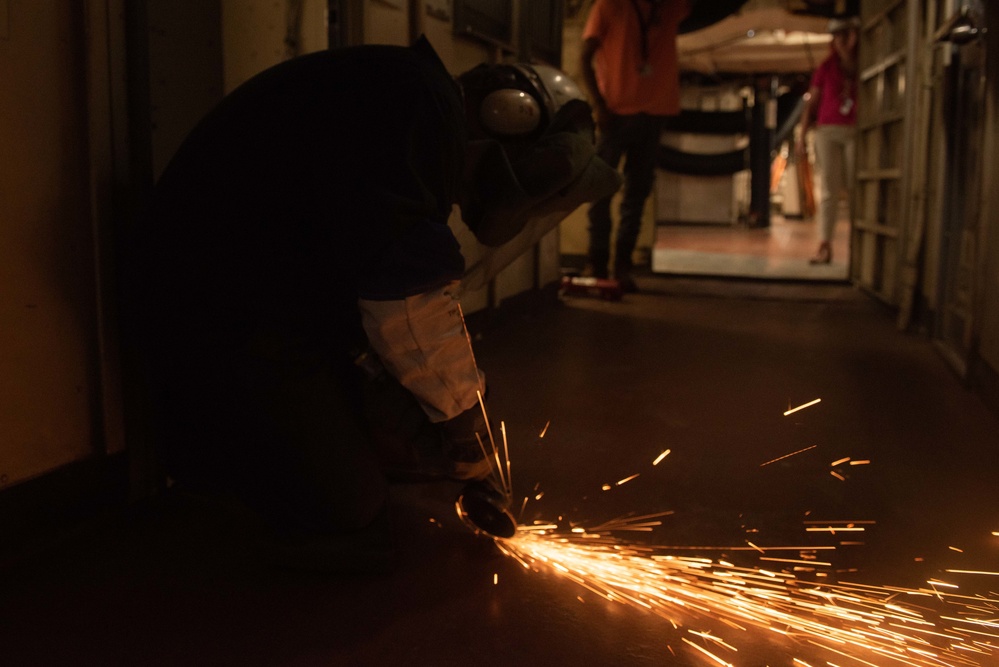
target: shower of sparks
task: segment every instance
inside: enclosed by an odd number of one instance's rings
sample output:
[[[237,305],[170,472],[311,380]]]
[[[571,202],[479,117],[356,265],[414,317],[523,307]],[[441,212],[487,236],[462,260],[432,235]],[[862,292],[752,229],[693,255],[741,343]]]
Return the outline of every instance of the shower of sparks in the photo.
[[[488,460],[495,460],[496,466],[491,472],[502,475],[503,467],[499,458],[500,452],[496,446],[489,418],[480,392],[477,391],[478,401],[484,417],[486,427],[488,446],[483,442],[479,433],[475,433],[480,445]]]
[[[794,660],[795,665],[811,665],[801,659],[820,654],[831,659],[819,664],[834,665],[843,658],[860,665],[918,667],[986,666],[999,658],[999,599],[937,590],[943,582],[932,581],[927,589],[909,589],[852,583],[818,583],[802,580],[790,571],[737,566],[725,560],[675,555],[675,547],[639,545],[616,539],[610,533],[633,526],[646,527],[657,514],[615,520],[596,528],[575,527],[567,534],[554,528],[522,527],[512,539],[495,541],[500,549],[527,570],[553,572],[606,599],[663,618],[680,632],[682,643],[717,665],[738,665],[738,633],[764,629],[794,642],[803,656]],[[829,563],[786,559],[787,564],[806,562],[813,566],[825,566]],[[714,632],[697,625],[701,623],[712,623]]]
[[[543,439],[545,436],[549,427],[551,422],[550,423],[550,419],[545,425],[538,437],[539,439]]]
[[[794,413],[817,404],[821,401],[821,397],[813,400],[809,402],[790,409],[784,412],[783,415],[787,416]]]
[[[481,392],[477,391],[478,402],[485,421],[488,443],[483,441],[480,434],[476,433],[476,438],[486,460],[490,461],[490,473],[487,480],[493,487],[502,493],[508,505],[512,502],[513,493],[510,462],[505,423],[500,422],[503,447],[499,447],[496,442],[482,396]]]
[[[625,478],[618,481],[613,484],[606,483],[601,486],[601,490],[608,491],[612,489],[617,486],[620,486],[640,476],[640,472]]]
[[[806,527],[806,532],[828,532],[832,534],[840,532],[864,532],[865,528],[857,526],[849,526],[822,526]]]
[[[759,466],[763,467],[771,464],[791,457],[802,453],[808,451],[817,447],[817,445],[814,445],[798,450],[777,458],[771,460],[764,463]]]
[[[505,425],[501,422],[502,435],[504,448],[502,453],[506,461],[506,473],[504,477],[504,465],[500,459],[501,453],[494,437],[490,421],[483,398],[484,383],[480,383],[480,389],[476,390],[477,399],[486,425],[488,444],[484,443],[480,435],[476,432],[476,438],[485,457],[492,465],[488,481],[503,494],[508,504],[512,499],[513,492]],[[460,302],[456,301],[457,312],[459,316],[467,345],[467,350],[473,367],[478,368],[471,337]],[[495,467],[492,466],[495,461]]]
[[[652,465],[655,466],[657,465],[671,453],[671,449],[667,449],[660,454],[659,454],[657,458],[654,460]]]
[[[606,599],[668,620],[673,630],[690,635],[680,637],[683,643],[720,666],[733,667],[738,648],[732,639],[690,626],[695,622],[711,623],[727,634],[757,630],[773,632],[813,654],[816,650],[872,667],[987,667],[999,658],[999,598],[938,590],[942,582],[932,582],[929,589],[909,589],[840,582],[808,582],[787,571],[737,566],[725,560],[676,555],[683,547],[641,545],[622,541],[611,534],[618,531],[650,531],[661,523],[658,519],[671,511],[614,520],[593,528],[570,524],[570,532],[561,532],[560,524],[540,522],[519,526],[511,539],[493,538],[499,549],[528,570],[553,572]],[[478,437],[484,455],[492,463],[491,480],[510,502],[513,493],[506,430],[501,422],[503,451],[497,445],[480,391],[477,397],[487,425],[488,446]],[[827,522],[806,531],[864,531],[852,521],[840,528]],[[762,548],[748,541],[747,545],[761,554],[790,549],[779,546]],[[829,547],[794,547],[802,556]],[[785,412],[785,416],[821,401],[817,399]],[[797,657],[793,664],[813,667]],[[637,474],[619,481],[618,486],[636,478]],[[826,565],[811,559],[810,568]]]
[[[635,474],[620,480],[615,483],[616,486],[620,486],[639,477],[639,473]]]
[[[701,652],[716,663],[725,667],[733,667],[732,663],[726,662],[706,649],[684,637],[681,638],[683,642],[689,645],[693,648]]]
[[[503,446],[503,453],[506,465],[506,488],[508,498],[512,492],[512,484],[511,461],[509,455],[509,453],[505,423],[501,421],[501,427]]]
[[[841,524],[848,527],[852,527],[858,525],[873,525],[877,522],[873,520],[839,520],[833,521],[813,520],[804,521],[805,525],[813,525],[832,526],[832,524]]]
[[[770,557],[761,557],[760,560],[765,561],[803,564],[814,566],[822,566],[831,567],[832,564],[828,562],[812,561],[806,560],[786,559]]]
[[[573,532],[596,534],[618,531],[639,531],[650,530],[655,527],[662,525],[662,522],[658,520],[660,517],[672,515],[674,511],[665,511],[638,516],[628,516],[612,520],[593,527],[587,530],[580,527],[573,528]]]
[[[645,545],[624,541],[613,535],[620,532],[652,532],[671,511],[641,515],[629,515],[592,527],[562,523],[542,522],[519,526],[513,539],[494,539],[500,550],[527,570],[552,572],[605,599],[666,620],[683,643],[702,658],[723,667],[739,666],[738,636],[756,632],[751,641],[768,632],[793,643],[795,650],[809,656],[820,654],[835,659],[819,663],[834,667],[847,664],[877,667],[987,667],[999,659],[999,596],[960,595],[958,585],[931,578],[925,588],[914,589],[831,581],[830,576],[831,561],[818,561],[816,553],[837,549],[829,546],[759,546],[747,540],[746,546],[716,547]],[[772,567],[744,567],[723,559],[679,555],[684,551],[758,552],[758,559]],[[511,498],[509,458],[504,426],[502,452],[490,436],[489,454],[506,495]],[[805,521],[805,532],[864,532],[866,520],[820,521]],[[951,573],[999,576],[999,572],[947,570]],[[798,552],[799,559],[774,557],[773,552]],[[811,663],[795,657],[792,664],[811,667]],[[640,476],[636,474],[616,482],[619,486]],[[805,572],[810,573],[817,581],[798,578]],[[713,632],[696,624],[712,625]],[[492,582],[498,586],[498,572]]]

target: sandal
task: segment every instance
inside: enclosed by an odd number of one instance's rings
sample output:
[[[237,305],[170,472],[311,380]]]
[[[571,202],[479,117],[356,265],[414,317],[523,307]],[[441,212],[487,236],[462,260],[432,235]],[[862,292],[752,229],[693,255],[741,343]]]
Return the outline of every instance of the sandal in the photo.
[[[831,262],[832,254],[830,245],[826,243],[821,244],[817,254],[809,260],[809,263],[813,265],[820,264],[828,264]]]

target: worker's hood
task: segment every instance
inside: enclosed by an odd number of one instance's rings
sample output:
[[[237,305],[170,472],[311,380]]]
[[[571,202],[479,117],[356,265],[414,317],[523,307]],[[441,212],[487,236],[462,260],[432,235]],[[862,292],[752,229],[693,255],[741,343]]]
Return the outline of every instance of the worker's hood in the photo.
[[[463,284],[468,289],[478,289],[554,228],[579,206],[613,194],[622,183],[617,171],[596,155],[593,123],[589,105],[580,100],[572,100],[560,109],[543,135],[531,145],[513,148],[491,139],[469,142],[465,197],[462,203],[462,219],[483,247],[468,267]]]

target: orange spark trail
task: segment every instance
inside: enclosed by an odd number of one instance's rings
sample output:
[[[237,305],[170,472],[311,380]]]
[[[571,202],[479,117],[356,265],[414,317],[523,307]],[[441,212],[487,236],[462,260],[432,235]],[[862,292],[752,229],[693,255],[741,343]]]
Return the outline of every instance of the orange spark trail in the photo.
[[[817,444],[809,447],[801,449],[783,456],[773,459],[762,464],[760,467],[763,467],[798,454],[808,451],[817,447]]]
[[[605,599],[666,620],[674,631],[687,634],[679,639],[702,659],[728,667],[738,666],[739,639],[769,635],[792,641],[802,655],[793,658],[794,665],[813,667],[805,658],[821,655],[825,666],[865,665],[871,667],[987,667],[999,664],[999,595],[959,594],[955,584],[931,579],[927,588],[913,589],[845,582],[807,581],[795,574],[804,563],[812,569],[829,565],[804,554],[836,549],[828,546],[756,546],[707,547],[644,545],[620,540],[612,534],[621,531],[652,531],[670,511],[614,519],[593,528],[570,524],[570,532],[560,532],[559,523],[543,522],[519,526],[511,539],[494,538],[498,548],[528,570],[552,572]],[[482,449],[497,465],[493,471],[508,498],[512,496],[506,428],[502,423],[502,452],[489,431],[489,446]],[[752,553],[775,568],[738,566],[722,559],[677,555],[686,550]],[[863,532],[872,521],[832,521],[806,520],[806,533]],[[764,556],[775,551],[798,551],[802,560]],[[999,575],[996,571],[946,570],[952,573],[970,575]],[[615,483],[620,485],[637,478],[637,474]],[[692,627],[694,623],[712,625],[712,629]],[[831,573],[818,571],[816,577],[829,577]]]
[[[719,665],[737,665],[738,639],[726,635],[755,630],[773,631],[796,642],[805,654],[794,663],[805,665],[804,658],[817,655],[845,657],[864,665],[926,667],[994,665],[999,656],[999,598],[959,595],[945,592],[847,583],[826,584],[803,581],[790,572],[737,566],[721,560],[670,555],[669,548],[631,544],[601,532],[579,528],[569,535],[550,530],[520,530],[513,539],[496,541],[500,549],[527,569],[551,571],[606,599],[659,616],[693,637],[682,641]],[[692,620],[723,627],[725,635],[693,628]],[[649,516],[634,519],[646,524]],[[628,521],[615,524],[621,530]],[[936,599],[937,609],[928,605]]]

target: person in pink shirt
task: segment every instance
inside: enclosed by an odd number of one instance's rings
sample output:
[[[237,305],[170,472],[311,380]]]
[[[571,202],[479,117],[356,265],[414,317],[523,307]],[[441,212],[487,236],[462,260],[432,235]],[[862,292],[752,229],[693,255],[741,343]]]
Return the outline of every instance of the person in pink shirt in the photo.
[[[859,22],[856,18],[830,20],[829,31],[833,35],[830,54],[813,73],[796,147],[799,155],[807,159],[806,135],[814,123],[814,143],[821,188],[818,211],[819,219],[819,246],[817,254],[809,261],[814,264],[828,264],[832,259],[832,239],[836,222],[840,193],[853,175],[855,155],[854,143],[857,106],[857,50]]]
[[[632,275],[632,256],[640,229],[643,209],[652,187],[659,139],[666,119],[680,112],[679,70],[676,43],[679,25],[691,12],[690,0],[595,0],[584,28],[580,63],[583,80],[592,106],[599,135],[598,156],[616,168],[623,156],[624,189],[614,255],[614,274],[627,292],[637,290]],[[609,275],[611,220],[611,196],[593,203],[589,212],[589,272],[598,279]]]

